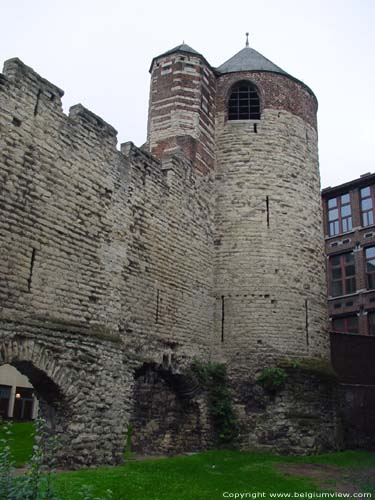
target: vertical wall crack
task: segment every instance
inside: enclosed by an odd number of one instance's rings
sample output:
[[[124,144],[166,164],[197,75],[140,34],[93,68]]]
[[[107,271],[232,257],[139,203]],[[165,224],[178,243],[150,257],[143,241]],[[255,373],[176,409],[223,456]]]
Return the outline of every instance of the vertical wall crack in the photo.
[[[155,323],[158,323],[159,321],[159,311],[160,295],[160,291],[161,290],[157,289],[156,306],[155,319]]]
[[[306,344],[308,347],[309,343],[309,314],[308,303],[308,299],[305,299],[305,322],[306,340]]]
[[[32,251],[30,263],[30,267],[28,281],[28,292],[31,292],[31,288],[33,275],[34,266],[36,254],[36,249],[34,248],[33,247]]]
[[[224,296],[221,296],[221,342],[224,342],[224,334],[225,316],[225,301]]]
[[[39,105],[40,99],[41,93],[42,95],[42,91],[43,90],[39,89],[37,94],[36,101],[34,109],[34,116],[36,116],[38,112]]]

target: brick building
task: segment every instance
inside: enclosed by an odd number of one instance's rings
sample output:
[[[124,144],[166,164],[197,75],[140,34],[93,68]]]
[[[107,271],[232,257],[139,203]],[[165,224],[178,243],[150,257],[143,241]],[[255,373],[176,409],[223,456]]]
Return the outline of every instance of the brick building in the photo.
[[[375,199],[375,174],[367,173],[352,181],[333,187],[328,187],[322,191],[324,222],[325,248],[327,259],[327,277],[329,313],[332,331],[352,334],[375,335],[375,226],[374,221]]]

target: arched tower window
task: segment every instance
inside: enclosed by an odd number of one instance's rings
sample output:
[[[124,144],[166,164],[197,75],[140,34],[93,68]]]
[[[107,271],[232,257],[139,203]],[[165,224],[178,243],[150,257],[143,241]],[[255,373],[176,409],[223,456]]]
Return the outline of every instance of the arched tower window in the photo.
[[[232,87],[232,89],[228,104],[228,120],[239,120],[260,119],[260,102],[257,89],[251,82],[239,82]]]

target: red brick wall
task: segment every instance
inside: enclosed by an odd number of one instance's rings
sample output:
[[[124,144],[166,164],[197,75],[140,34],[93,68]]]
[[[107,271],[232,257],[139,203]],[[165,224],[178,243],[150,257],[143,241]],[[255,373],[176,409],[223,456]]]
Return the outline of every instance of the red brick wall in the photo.
[[[306,86],[291,78],[278,74],[269,72],[251,71],[252,72],[229,73],[218,78],[217,99],[217,113],[226,111],[228,95],[228,89],[235,83],[242,79],[247,80],[251,80],[258,88],[260,92],[261,106],[262,110],[267,108],[278,109],[289,112],[300,117],[316,129],[317,127],[316,114],[318,105],[317,100],[313,93]]]

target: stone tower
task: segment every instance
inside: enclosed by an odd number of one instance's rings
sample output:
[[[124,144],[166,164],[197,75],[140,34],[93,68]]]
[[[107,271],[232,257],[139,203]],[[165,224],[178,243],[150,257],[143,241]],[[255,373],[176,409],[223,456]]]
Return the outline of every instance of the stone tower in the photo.
[[[74,105],[67,116],[62,109],[62,91],[16,58],[6,62],[0,78],[0,251],[0,365],[11,364],[27,375],[61,444],[58,460],[66,466],[121,462],[127,424],[133,424],[133,448],[142,453],[168,453],[198,450],[213,446],[217,435],[207,390],[192,377],[193,361],[226,363],[231,398],[238,421],[238,443],[242,448],[307,453],[336,447],[335,389],[329,363],[319,185],[316,118],[317,102],[312,90],[248,46],[216,69],[200,54],[184,43],[152,60],[147,144],[140,149],[128,142],[118,149],[115,129],[82,105]]]
[[[214,180],[213,218],[214,224],[214,275],[213,298],[215,302],[212,339],[212,358],[226,363],[243,425],[243,446],[275,447],[280,450],[322,449],[329,443],[334,446],[335,411],[330,387],[320,385],[322,365],[329,364],[326,301],[316,115],[318,104],[315,95],[307,85],[287,73],[250,47],[247,41],[247,46],[218,68],[212,68],[202,56],[186,45],[182,45],[154,59],[151,68],[152,76],[150,102],[148,139],[151,152],[162,158],[169,148],[179,146],[203,175],[212,175]],[[283,366],[287,373],[294,366],[294,371],[281,399],[258,402],[256,379],[264,368]],[[306,433],[304,414],[314,415],[314,422]],[[295,395],[302,392],[309,395],[306,401],[296,399]],[[321,432],[322,426],[332,430]],[[296,418],[289,417],[292,411]]]
[[[317,101],[312,91],[303,83],[291,76],[250,47],[246,47],[217,69],[216,163],[216,294],[220,299],[218,309],[224,312],[224,325],[219,320],[215,337],[223,342],[223,351],[229,364],[240,362],[240,366],[258,366],[264,362],[263,358],[277,355],[328,358],[328,339],[326,331],[326,301],[322,239],[316,115]]]
[[[182,148],[188,158],[194,162],[197,169],[205,174],[214,167],[215,151],[214,135],[216,78],[214,71],[203,56],[187,45],[182,44],[153,59],[150,69],[151,81],[148,132],[148,143],[151,153],[160,158],[164,153],[171,153],[178,147]]]

